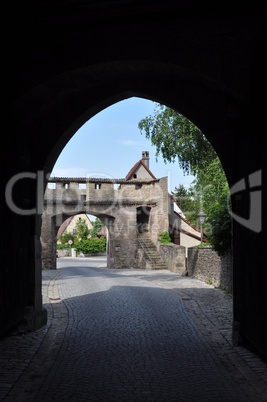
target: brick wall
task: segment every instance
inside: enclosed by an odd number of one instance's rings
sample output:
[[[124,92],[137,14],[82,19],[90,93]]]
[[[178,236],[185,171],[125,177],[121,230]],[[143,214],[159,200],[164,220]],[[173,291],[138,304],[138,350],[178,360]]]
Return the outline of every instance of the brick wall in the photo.
[[[217,253],[210,247],[205,247],[198,249],[196,247],[188,248],[188,259],[187,268],[188,276],[190,276],[205,282],[210,283],[217,287],[220,286],[225,290],[232,291],[232,258],[231,254],[224,257],[219,257]]]

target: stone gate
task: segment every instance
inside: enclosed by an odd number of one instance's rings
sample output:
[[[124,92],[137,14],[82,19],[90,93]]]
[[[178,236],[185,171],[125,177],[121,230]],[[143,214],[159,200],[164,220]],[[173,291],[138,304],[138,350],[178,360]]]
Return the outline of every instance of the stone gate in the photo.
[[[167,177],[159,179],[135,179],[131,180],[121,179],[93,178],[55,178],[50,178],[44,196],[44,209],[42,217],[41,241],[42,247],[42,269],[56,269],[56,255],[57,233],[60,226],[68,217],[80,213],[84,213],[96,216],[103,221],[108,230],[107,247],[107,263],[110,268],[138,268],[137,247],[137,237],[140,232],[146,231],[153,243],[157,243],[158,233],[168,230],[168,202]]]

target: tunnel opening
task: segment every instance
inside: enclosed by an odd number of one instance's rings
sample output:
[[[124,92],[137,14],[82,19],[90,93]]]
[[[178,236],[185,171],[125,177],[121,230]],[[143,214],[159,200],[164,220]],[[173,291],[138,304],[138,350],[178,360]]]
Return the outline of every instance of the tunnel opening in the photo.
[[[204,182],[205,188],[197,188],[198,194],[193,196],[199,199],[194,207],[195,211],[186,211],[185,215],[183,209],[179,208],[179,204],[183,197],[174,197],[172,192],[169,191],[168,208],[168,217],[169,223],[164,230],[169,232],[172,240],[175,243],[186,247],[186,260],[188,257],[188,247],[192,247],[200,243],[199,225],[197,217],[199,210],[203,208],[203,199],[205,202],[205,192],[212,186],[207,184],[207,180]],[[114,173],[103,169],[103,162],[101,172],[101,164],[89,169],[84,167],[83,171],[84,177],[81,179],[86,183],[79,183],[79,178],[71,178],[71,182],[77,181],[78,185],[78,191],[84,194],[77,195],[77,202],[90,202],[90,194],[86,192],[86,185],[90,186],[89,182],[92,178],[95,181],[91,188],[91,194],[95,193],[99,197],[104,194],[104,198],[99,198],[102,202],[106,202],[106,196],[109,196],[113,190],[113,197],[116,192],[120,196],[116,200],[122,204],[126,202],[123,198],[126,193],[126,199],[127,197],[129,187],[126,189],[122,183],[117,183],[114,179]],[[120,105],[124,111],[123,106],[133,99],[133,100],[140,101],[145,100],[150,103],[155,105],[156,102],[143,97],[128,97],[130,99],[113,103],[108,108],[104,108],[103,111],[98,113],[92,118],[82,125],[80,129],[74,133],[72,139],[80,136],[79,140],[80,148],[82,143],[86,144],[86,135],[88,139],[92,133],[95,130],[99,130],[98,126],[94,123],[95,116],[99,120],[103,119],[103,121],[108,120],[105,116],[105,112],[107,111],[111,114],[114,106]],[[149,151],[142,151],[142,157],[141,161],[143,165],[131,169],[126,178],[130,179],[135,181],[134,190],[135,188],[135,194],[142,191],[143,184],[139,181],[141,179],[156,178],[149,169]],[[150,230],[150,232],[156,227],[154,219],[154,206],[144,205],[136,207],[133,213],[134,220],[136,218],[137,233],[141,230]],[[119,176],[122,176],[122,165],[123,161],[127,161],[128,156],[127,149],[122,151],[118,151],[118,156],[110,163],[111,169],[114,165],[118,165],[120,169]],[[71,203],[71,198],[68,199],[68,196],[74,188],[74,183],[69,183],[67,177],[62,177],[61,179],[63,188],[63,198],[66,198],[65,202]],[[71,158],[72,153],[70,144],[70,140],[61,150],[58,160],[62,158],[64,159],[64,153],[66,153],[65,159],[74,165]],[[108,151],[114,150],[110,153],[115,155],[116,142],[114,145],[115,134],[111,131],[110,136],[112,138],[111,142],[107,144]],[[112,254],[116,256],[115,249],[121,251],[121,245],[119,239],[120,235],[119,233],[113,243],[114,249]],[[106,158],[104,142],[105,142],[107,137],[102,138],[100,136],[102,144],[101,153],[101,161]],[[60,168],[57,168],[57,162],[56,162],[50,178],[50,186],[54,185],[53,180],[54,171],[60,171]],[[90,138],[90,146],[98,146],[98,142],[95,138],[93,142]],[[154,236],[153,241],[156,243],[158,239],[159,230]],[[207,222],[205,224],[207,228],[211,229],[211,223]],[[108,187],[108,181],[111,181],[109,184],[113,181],[113,188]],[[164,160],[166,168],[167,170],[169,168],[170,164]],[[76,176],[81,175],[81,169],[75,172]],[[78,153],[81,160],[82,160],[82,152],[80,149]],[[187,198],[192,198],[192,192],[187,194]],[[119,227],[124,229],[124,224],[119,222]],[[116,214],[113,210],[114,222],[116,222]],[[104,181],[98,180],[97,176],[104,178]],[[89,126],[92,125],[93,129],[90,133]],[[65,176],[66,176],[66,170],[61,169]],[[230,209],[229,197],[228,202],[229,214],[231,207]],[[204,241],[206,242],[207,237],[205,232]],[[144,166],[143,173],[139,169]],[[112,199],[111,203],[114,203],[115,198]],[[208,282],[212,282],[212,280],[207,279]],[[118,121],[116,128],[117,129],[119,123]],[[209,172],[210,176],[211,177],[212,172]],[[108,126],[112,126],[110,122]],[[85,145],[83,149],[87,149]],[[119,163],[115,163],[116,159]],[[176,185],[180,185],[178,181]],[[126,254],[123,258],[127,258]],[[187,259],[185,264],[187,267]],[[209,194],[207,198],[211,197]]]
[[[106,255],[108,248],[108,230],[104,223],[98,218],[92,215],[86,214],[78,214],[67,218],[60,226],[57,233],[57,257],[87,257],[93,255]]]
[[[227,7],[222,13],[208,4],[192,9],[184,4],[158,3],[155,10],[140,2],[129,11],[126,3],[122,9],[119,4],[104,8],[101,13],[89,5],[86,13],[84,7],[75,6],[75,12],[65,12],[60,19],[54,8],[48,6],[45,13],[41,13],[38,6],[30,14],[28,8],[14,6],[11,14],[20,26],[30,26],[30,30],[21,29],[12,49],[8,71],[13,85],[6,100],[10,109],[5,116],[11,135],[7,135],[1,160],[4,185],[20,172],[30,172],[32,180],[38,172],[50,173],[57,157],[69,139],[83,123],[114,102],[134,96],[146,97],[178,109],[205,132],[218,153],[226,172],[230,187],[239,182],[243,192],[234,194],[232,200],[237,220],[233,220],[234,283],[234,313],[236,330],[266,356],[266,331],[262,331],[263,313],[266,309],[265,271],[266,215],[262,213],[260,201],[256,205],[258,226],[253,226],[246,215],[248,208],[246,200],[255,200],[267,186],[260,176],[255,180],[255,174],[266,170],[265,139],[263,135],[265,124],[264,104],[262,100],[262,89],[266,82],[265,65],[262,58],[262,50],[265,45],[265,15],[260,11]],[[18,322],[25,307],[32,305],[36,312],[41,311],[40,276],[40,215],[22,216],[5,203],[3,217],[3,264],[6,268],[1,271],[1,334]],[[13,198],[21,208],[33,207],[36,199],[36,186],[33,179],[30,186],[14,186]],[[104,32],[99,29],[103,16],[107,23]],[[52,29],[43,34],[42,28],[49,25]]]
[[[92,255],[102,254],[106,256],[108,265],[110,260],[110,232],[109,228],[112,227],[113,217],[105,214],[101,214],[97,211],[79,209],[79,213],[66,211],[66,205],[58,203],[57,208],[57,215],[48,210],[45,211],[42,217],[41,239],[42,253],[42,269],[45,270],[57,269],[57,258],[62,257],[88,257]],[[58,206],[63,205],[63,210]]]

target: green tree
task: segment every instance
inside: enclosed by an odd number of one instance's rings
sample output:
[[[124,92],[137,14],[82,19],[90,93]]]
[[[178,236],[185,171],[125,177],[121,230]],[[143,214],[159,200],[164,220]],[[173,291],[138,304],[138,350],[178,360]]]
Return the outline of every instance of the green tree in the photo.
[[[139,122],[138,127],[143,135],[144,133],[146,138],[150,139],[152,144],[156,146],[156,155],[161,154],[165,163],[170,163],[175,161],[177,157],[180,166],[185,173],[196,175],[200,169],[206,168],[212,160],[216,157],[216,153],[210,143],[201,131],[189,120],[181,114],[172,109],[157,103],[153,114],[143,119]]]
[[[76,227],[77,237],[80,239],[88,238],[89,232],[88,225],[87,227],[86,220],[84,219],[79,218],[79,219],[76,223]]]
[[[228,186],[225,186],[217,200],[210,208],[209,213],[209,220],[210,224],[209,235],[210,242],[214,248],[217,252],[219,256],[223,256],[227,254],[231,248],[231,236],[229,235],[231,232],[231,218],[228,210],[229,204],[229,191]]]
[[[202,207],[207,216],[204,229],[208,229],[208,227],[211,223],[209,218],[210,216],[210,211],[214,204],[219,203],[222,192],[226,189],[229,193],[229,189],[227,179],[224,170],[218,157],[217,157],[203,170],[199,170],[198,174],[196,178],[190,187],[189,192],[191,197],[192,203],[192,210],[186,214],[187,219],[191,222],[196,225],[198,224],[197,219],[197,214]]]
[[[185,185],[180,184],[179,187],[175,187],[174,191],[172,193],[175,198],[176,198],[177,202],[177,204],[185,215],[191,211],[192,211],[193,207],[194,207],[193,202],[192,196],[191,189],[188,189],[188,190],[183,186]]]
[[[169,162],[173,162],[178,158],[179,165],[183,170],[185,174],[191,174],[195,176],[195,180],[187,191],[181,184],[172,194],[177,198],[177,203],[184,213],[187,219],[193,224],[198,226],[197,215],[202,207],[207,216],[204,228],[210,235],[209,239],[214,248],[221,255],[229,250],[231,243],[231,221],[228,209],[228,205],[223,201],[229,192],[227,179],[220,161],[213,147],[201,131],[194,124],[179,113],[163,105],[156,104],[154,114],[143,119],[139,122],[138,126],[142,134],[144,133],[149,140],[156,146],[157,151],[156,155],[162,154],[165,163]]]
[[[69,233],[65,232],[67,233],[62,234],[64,235],[59,236],[58,240],[59,240],[61,244],[61,245],[60,249],[61,248],[69,247],[68,241],[71,240],[73,241],[71,242],[74,242],[74,238],[73,234]]]
[[[90,233],[91,237],[96,237],[97,235],[100,231],[103,226],[104,228],[104,223],[98,218],[96,218],[95,221],[92,222],[93,228],[89,230],[89,235]]]
[[[70,233],[65,233],[58,238],[58,239],[60,243],[57,244],[57,249],[65,249],[70,247],[68,243],[69,239],[70,240],[74,243],[74,236]]]

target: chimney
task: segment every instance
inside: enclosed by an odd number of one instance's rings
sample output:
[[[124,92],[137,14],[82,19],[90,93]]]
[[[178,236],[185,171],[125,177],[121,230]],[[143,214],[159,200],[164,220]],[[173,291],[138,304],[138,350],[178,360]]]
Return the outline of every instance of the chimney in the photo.
[[[142,151],[142,161],[144,162],[148,169],[149,169],[149,152],[147,151]]]

